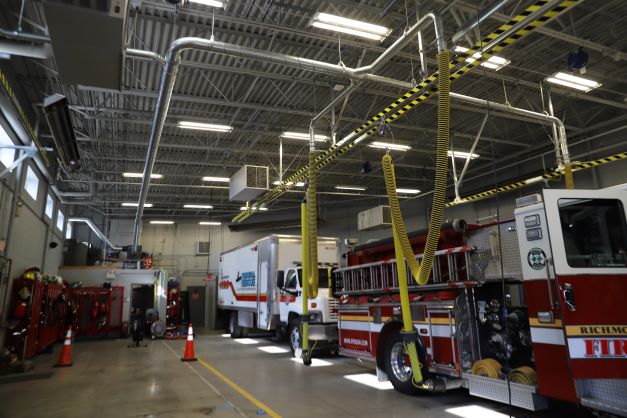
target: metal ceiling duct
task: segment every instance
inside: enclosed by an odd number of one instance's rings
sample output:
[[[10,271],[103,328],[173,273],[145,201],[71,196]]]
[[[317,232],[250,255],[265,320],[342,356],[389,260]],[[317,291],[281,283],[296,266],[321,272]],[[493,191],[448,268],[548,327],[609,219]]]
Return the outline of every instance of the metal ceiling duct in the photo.
[[[354,79],[381,82],[403,88],[407,87],[406,83],[372,74],[413,39],[414,35],[428,24],[432,22],[434,26],[438,47],[445,46],[445,39],[441,20],[438,14],[430,13],[424,16],[401,36],[370,65],[358,68],[350,68],[340,64],[335,64],[298,57],[291,55],[259,50],[216,41],[213,37],[209,39],[187,37],[174,40],[168,50],[162,74],[158,97],[150,134],[146,160],[134,226],[133,248],[137,248],[139,244],[139,237],[145,201],[155,160],[167,114],[173,89],[181,59],[181,51],[189,49],[193,49],[249,58],[266,62],[298,67],[307,70],[342,75]]]
[[[52,55],[52,49],[49,44],[35,45],[29,43],[17,42],[19,41],[2,40],[0,43],[0,54],[6,54],[38,59],[49,59]]]

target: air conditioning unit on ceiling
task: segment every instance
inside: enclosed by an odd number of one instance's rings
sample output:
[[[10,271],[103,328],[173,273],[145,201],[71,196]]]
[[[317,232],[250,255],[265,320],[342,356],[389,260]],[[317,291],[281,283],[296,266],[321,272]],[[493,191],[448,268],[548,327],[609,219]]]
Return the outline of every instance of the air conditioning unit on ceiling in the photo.
[[[250,201],[269,189],[269,170],[267,166],[261,166],[245,165],[240,169],[230,178],[229,191],[229,199],[232,201]]]

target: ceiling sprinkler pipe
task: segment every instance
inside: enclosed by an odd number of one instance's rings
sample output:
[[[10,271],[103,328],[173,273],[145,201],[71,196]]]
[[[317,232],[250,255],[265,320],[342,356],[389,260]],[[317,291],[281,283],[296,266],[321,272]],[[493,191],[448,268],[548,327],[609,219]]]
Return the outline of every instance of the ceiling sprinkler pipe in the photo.
[[[480,25],[484,21],[490,17],[493,14],[500,10],[505,5],[511,1],[509,0],[497,0],[482,11],[476,18],[472,18],[470,23],[465,27],[461,29],[453,35],[452,39],[452,43],[454,44],[469,32]]]

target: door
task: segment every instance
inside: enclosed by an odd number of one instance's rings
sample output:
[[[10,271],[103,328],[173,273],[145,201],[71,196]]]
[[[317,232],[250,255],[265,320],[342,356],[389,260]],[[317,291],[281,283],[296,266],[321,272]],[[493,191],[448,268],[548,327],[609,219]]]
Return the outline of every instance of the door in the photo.
[[[190,319],[192,323],[195,328],[205,327],[205,312],[206,290],[204,286],[188,286],[188,299]]]
[[[280,316],[281,322],[287,324],[289,314],[297,300],[297,294],[299,294],[299,286],[297,273],[295,269],[290,269],[286,272],[284,290],[281,291],[280,300]]]
[[[624,379],[627,374],[627,311],[625,307],[627,291],[627,224],[625,213],[627,206],[627,192],[615,190],[544,190],[544,200],[557,282],[557,288],[572,374],[575,379]]]

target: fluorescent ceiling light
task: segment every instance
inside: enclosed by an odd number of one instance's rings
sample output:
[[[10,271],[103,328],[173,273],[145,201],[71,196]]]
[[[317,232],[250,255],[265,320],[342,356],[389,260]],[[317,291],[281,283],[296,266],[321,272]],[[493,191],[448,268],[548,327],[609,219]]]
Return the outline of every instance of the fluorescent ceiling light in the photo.
[[[283,132],[280,136],[283,138],[292,139],[305,140],[309,141],[310,137],[308,133],[293,132],[287,131]],[[314,135],[314,141],[317,142],[323,142],[329,139],[329,137],[325,135],[321,135],[317,134],[319,135]]]
[[[377,376],[369,373],[365,373],[363,374],[349,375],[345,375],[344,378],[379,390],[388,390],[393,389],[392,383],[388,381],[384,382],[379,382]]]
[[[366,187],[354,186],[339,185],[334,187],[337,190],[341,190],[360,191],[366,191]]]
[[[329,366],[333,364],[331,362],[319,359],[320,358],[312,358],[311,361],[311,365],[308,367],[314,367]],[[292,358],[290,359],[298,364],[303,365],[303,362],[301,358]]]
[[[298,182],[294,185],[297,187],[304,187],[305,183],[303,182]],[[280,185],[281,183],[281,181],[279,180],[277,180],[273,182],[273,185]],[[291,182],[287,182],[286,185],[289,186],[293,185],[294,183],[290,181]]]
[[[511,61],[499,56],[494,55],[481,63],[482,66],[498,71],[507,65],[511,63]],[[472,63],[481,58],[482,54],[481,52],[476,52],[470,57],[466,58],[466,62]],[[465,47],[461,46],[455,46],[455,51],[463,53],[467,52],[469,49]]]
[[[369,147],[385,149],[401,151],[406,151],[410,149],[411,149],[411,147],[406,145],[400,144],[390,143],[375,141],[369,145]]]
[[[186,204],[182,207],[186,208],[201,209],[213,209],[213,206],[209,205],[191,204]]]
[[[220,8],[224,8],[226,4],[226,1],[212,0],[187,0],[191,3],[195,3],[213,7]]]
[[[143,173],[128,172],[124,172],[122,175],[126,178],[143,178]],[[152,173],[150,177],[152,179],[160,179],[164,177],[162,176],[164,175]]]
[[[547,81],[556,84],[576,89],[581,91],[588,92],[601,86],[601,83],[592,80],[562,72],[558,72],[547,78]]]
[[[541,174],[540,176],[535,177],[525,180],[525,184],[532,184],[540,182],[544,180],[544,178]]]
[[[134,203],[126,202],[124,203],[122,203],[121,206],[126,207],[138,207],[138,203]],[[145,208],[149,208],[153,207],[153,204],[149,203],[145,203],[144,206]]]
[[[185,129],[202,130],[206,131],[225,132],[231,132],[233,128],[231,126],[218,124],[205,123],[189,121],[179,121],[177,125],[180,128]]]
[[[420,193],[420,190],[416,189],[400,188],[398,188],[396,189],[397,193],[406,194],[416,194]]]
[[[221,222],[213,221],[203,221],[199,222],[199,225],[216,226],[222,225],[221,224]]]
[[[445,412],[459,417],[466,418],[508,418],[509,416],[481,406],[475,405],[467,405],[469,406],[464,406],[445,409]]]
[[[220,177],[206,176],[202,178],[203,181],[216,182],[230,182],[230,179],[227,177]]]
[[[258,341],[253,339],[247,338],[241,338],[239,339],[235,339],[235,342],[237,342],[244,345],[252,345],[257,344],[260,342]]]
[[[258,349],[267,353],[274,354],[283,353],[287,353],[289,350],[280,347],[274,346],[261,346],[263,347],[258,347]]]
[[[151,223],[149,224],[156,224],[169,225],[174,224],[174,221],[162,220],[154,220],[149,222]]]
[[[313,17],[312,26],[324,29],[340,32],[365,38],[377,41],[380,41],[386,37],[391,31],[391,29],[382,26],[329,14],[325,13],[318,13]]]
[[[454,154],[456,158],[468,158],[469,155],[471,160],[479,157],[480,155],[474,153],[470,154],[471,153],[460,151],[456,151],[455,149]],[[448,150],[447,153],[448,156],[451,157],[453,156],[453,151]]]
[[[243,211],[249,209],[251,209],[253,211],[259,210],[260,211],[268,211],[268,208],[264,207],[256,208],[258,207],[248,207],[244,206],[239,208],[241,209],[239,210]]]

